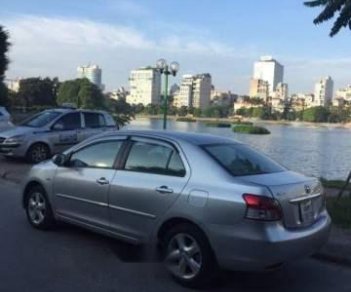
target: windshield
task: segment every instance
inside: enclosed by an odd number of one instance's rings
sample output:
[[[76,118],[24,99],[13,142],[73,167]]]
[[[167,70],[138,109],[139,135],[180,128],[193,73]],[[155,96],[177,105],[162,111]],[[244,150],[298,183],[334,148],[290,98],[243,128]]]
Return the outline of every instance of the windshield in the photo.
[[[216,144],[214,145],[207,145],[203,148],[222,166],[234,176],[241,176],[263,174],[279,172],[287,170],[269,158],[259,153],[252,149],[248,146],[241,144]]]
[[[33,127],[37,128],[38,127],[42,127],[53,121],[54,119],[60,115],[60,112],[52,111],[46,111],[32,117],[21,124],[23,126]]]

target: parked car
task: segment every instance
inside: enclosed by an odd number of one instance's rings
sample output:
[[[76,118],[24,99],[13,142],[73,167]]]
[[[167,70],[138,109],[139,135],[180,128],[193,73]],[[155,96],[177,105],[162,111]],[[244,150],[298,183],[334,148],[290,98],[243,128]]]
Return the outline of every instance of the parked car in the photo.
[[[198,286],[210,279],[217,267],[236,270],[261,270],[270,269],[288,261],[315,253],[326,241],[329,234],[331,221],[325,207],[325,197],[323,189],[318,180],[288,170],[246,145],[227,138],[208,135],[159,131],[119,131],[93,137],[45,162],[33,166],[23,187],[23,206],[30,224],[37,229],[49,229],[57,221],[64,221],[135,244],[159,243],[163,252],[165,264],[172,276],[184,285]]]
[[[46,110],[32,117],[25,121],[20,125],[10,130],[0,132],[0,153],[10,157],[25,157],[29,162],[36,163],[45,160],[52,156],[53,154],[61,152],[75,144],[79,143],[87,138],[105,131],[117,130],[116,124],[113,118],[107,113],[103,111],[69,109],[65,108],[54,109]]]
[[[8,112],[5,107],[0,107],[0,131],[3,130],[13,127],[13,125],[11,121],[11,117],[9,113]]]

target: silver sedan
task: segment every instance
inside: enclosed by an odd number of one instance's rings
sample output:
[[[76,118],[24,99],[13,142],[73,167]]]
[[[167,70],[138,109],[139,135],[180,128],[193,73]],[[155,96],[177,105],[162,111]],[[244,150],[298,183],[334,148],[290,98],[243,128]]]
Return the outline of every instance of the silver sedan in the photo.
[[[48,161],[33,166],[23,189],[23,204],[29,221],[36,229],[49,229],[57,221],[64,221],[135,244],[156,243],[163,252],[165,265],[176,280],[187,286],[199,286],[211,279],[218,267],[235,270],[261,270],[270,269],[288,261],[314,253],[327,241],[330,229],[331,221],[325,207],[325,197],[322,186],[318,180],[288,170],[244,144],[218,136],[160,131],[122,131],[115,133],[106,133],[87,140]]]

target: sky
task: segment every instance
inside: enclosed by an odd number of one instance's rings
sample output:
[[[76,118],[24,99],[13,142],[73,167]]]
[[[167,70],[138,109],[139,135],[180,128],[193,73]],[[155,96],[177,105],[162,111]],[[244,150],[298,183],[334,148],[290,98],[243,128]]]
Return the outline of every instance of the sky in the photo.
[[[0,0],[0,23],[9,32],[11,45],[9,56],[11,61],[7,74],[7,78],[42,76],[58,77],[62,80],[75,78],[77,65],[98,64],[103,70],[103,82],[108,90],[116,89],[121,86],[128,87],[129,70],[153,64],[161,57],[169,61],[177,61],[180,65],[179,75],[169,82],[178,83],[182,74],[211,73],[215,89],[247,95],[249,88],[249,81],[253,73],[253,63],[263,55],[271,55],[285,66],[284,82],[288,83],[290,93],[305,92],[313,92],[314,83],[323,77],[330,75],[335,81],[334,89],[351,84],[351,59],[350,52],[351,30],[344,30],[332,39],[328,35],[332,21],[315,27],[312,21],[320,10],[303,7],[303,0],[216,0],[130,0]]]

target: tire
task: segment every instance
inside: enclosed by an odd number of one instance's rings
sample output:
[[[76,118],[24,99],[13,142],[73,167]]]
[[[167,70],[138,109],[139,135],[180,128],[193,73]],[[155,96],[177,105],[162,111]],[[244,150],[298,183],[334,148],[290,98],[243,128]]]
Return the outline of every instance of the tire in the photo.
[[[50,150],[48,146],[46,144],[42,143],[36,143],[32,145],[31,145],[27,152],[26,157],[26,158],[29,163],[33,163],[35,164],[45,160],[49,158],[50,156]]]
[[[217,271],[217,266],[214,254],[204,233],[194,225],[190,224],[179,224],[166,233],[163,242],[163,255],[164,263],[166,267],[175,280],[184,286],[194,288],[200,288],[213,281]]]
[[[55,221],[50,203],[47,197],[45,190],[39,185],[34,186],[27,192],[25,200],[25,207],[27,218],[29,222],[33,227],[37,229],[46,230],[51,229],[55,225]]]

